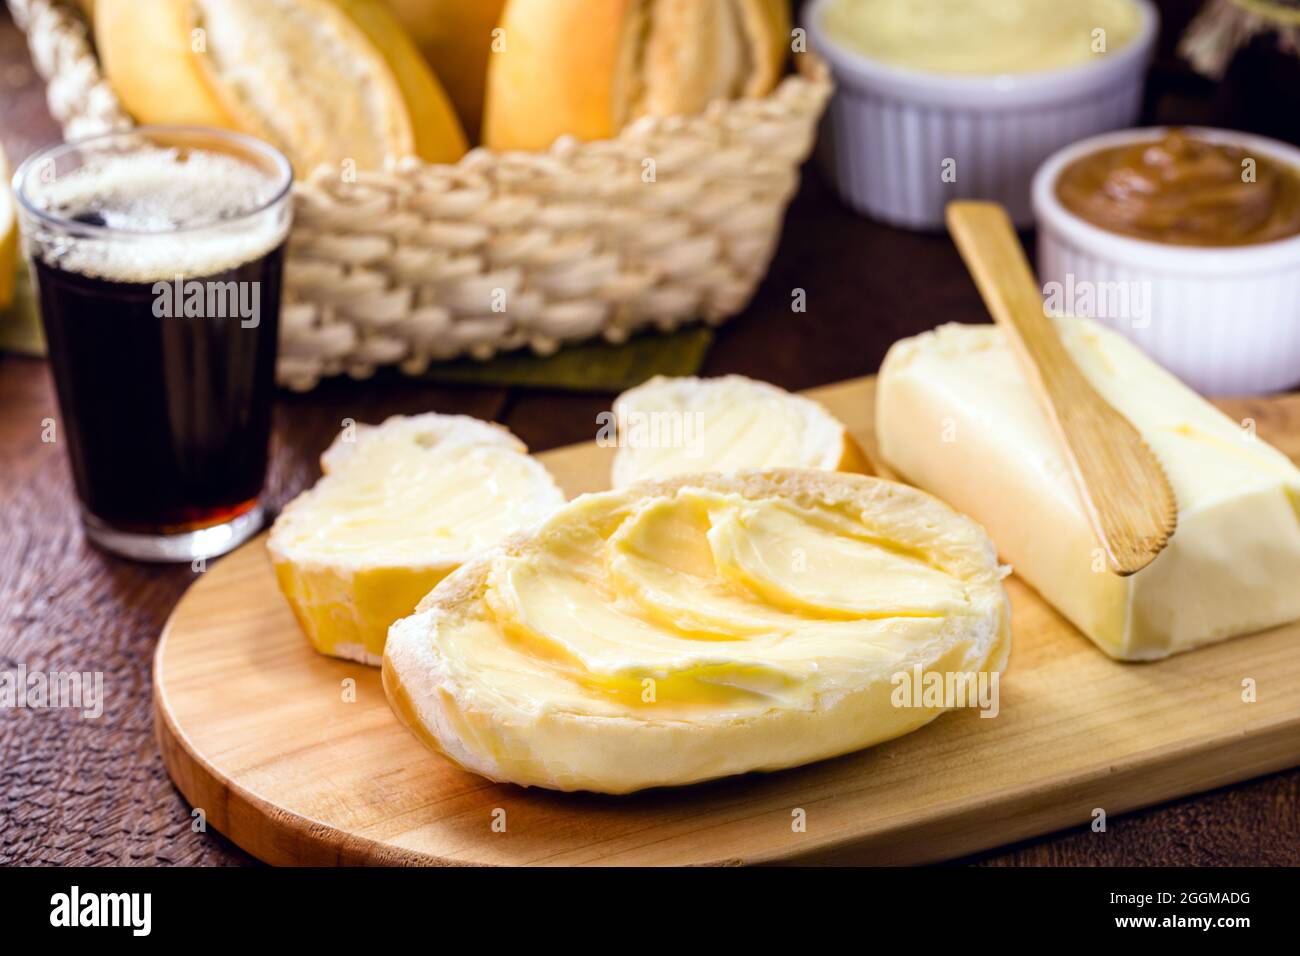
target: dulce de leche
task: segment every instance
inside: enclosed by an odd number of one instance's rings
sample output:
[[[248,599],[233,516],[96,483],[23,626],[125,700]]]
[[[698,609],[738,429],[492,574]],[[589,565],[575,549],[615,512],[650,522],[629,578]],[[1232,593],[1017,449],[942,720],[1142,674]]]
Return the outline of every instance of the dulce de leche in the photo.
[[[1056,185],[1057,197],[1068,210],[1092,224],[1122,235],[1168,244],[1209,247],[1260,244],[1300,235],[1300,171],[1280,160],[1236,145],[1207,141],[1173,129],[1160,139],[1136,142],[1095,152],[1074,161],[1061,172]]]

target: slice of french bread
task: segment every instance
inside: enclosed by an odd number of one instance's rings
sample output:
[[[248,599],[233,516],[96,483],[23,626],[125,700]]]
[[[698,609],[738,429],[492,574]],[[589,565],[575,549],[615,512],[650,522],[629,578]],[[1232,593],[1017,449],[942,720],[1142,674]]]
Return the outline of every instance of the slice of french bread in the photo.
[[[268,547],[280,587],[309,640],[319,652],[378,665],[389,625],[409,613],[442,578],[513,531],[536,523],[564,502],[564,496],[548,472],[507,429],[468,417],[433,414],[392,418],[377,426],[355,425],[344,429],[322,456],[323,479],[286,506],[271,530]]]
[[[810,468],[871,474],[871,463],[844,426],[819,403],[766,383],[735,375],[712,378],[658,376],[620,395],[613,405],[613,419],[618,429],[617,448],[610,482],[617,488],[642,479],[661,479],[688,473],[774,468]]]

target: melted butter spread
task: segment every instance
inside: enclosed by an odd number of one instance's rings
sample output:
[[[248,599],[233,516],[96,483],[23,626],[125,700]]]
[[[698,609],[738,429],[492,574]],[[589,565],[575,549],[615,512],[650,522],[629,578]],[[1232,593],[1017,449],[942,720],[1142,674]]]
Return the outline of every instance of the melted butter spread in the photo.
[[[1174,129],[1159,140],[1138,142],[1095,152],[1076,160],[1063,170],[1055,187],[1062,205],[1088,222],[1114,232],[1150,241],[1191,246],[1236,246],[1268,242],[1300,235],[1300,171],[1281,162],[1234,145],[1206,142]]]
[[[781,467],[836,468],[845,452],[845,428],[816,402],[740,376],[727,376],[714,379],[682,378],[657,378],[622,395],[614,406],[620,442],[611,477],[616,488],[640,479],[659,479],[696,472],[720,472]]]
[[[809,707],[819,696],[885,678],[926,643],[938,643],[952,616],[975,615],[967,580],[928,551],[875,533],[856,516],[834,508],[804,508],[777,499],[756,501],[736,495],[686,488],[671,497],[654,498],[601,515],[602,495],[587,501],[588,513],[546,537],[546,546],[493,562],[480,611],[462,626],[441,632],[446,658],[517,707],[612,715],[640,711],[658,718],[686,719],[702,712],[745,715],[776,707]]]
[[[856,52],[886,64],[931,72],[967,74],[1016,73],[1069,67],[1091,62],[1103,55],[1095,50],[1094,30],[1105,30],[1105,52],[1115,52],[1133,41],[1141,23],[1137,6],[1129,0],[836,0],[826,7],[822,22],[828,36]]]
[[[992,544],[979,526],[916,489],[870,477],[794,469],[696,477],[578,497],[533,530],[448,577],[388,633],[383,682],[396,713],[425,743],[476,773],[525,785],[616,793],[794,766],[855,750],[914,731],[959,702],[897,698],[900,678],[987,679],[1005,666],[1010,644],[1010,612]]]
[[[303,549],[316,556],[344,555],[361,562],[372,560],[390,564],[427,564],[431,556],[464,554],[491,546],[512,530],[534,523],[560,502],[558,493],[540,465],[510,445],[450,441],[422,448],[404,434],[395,439],[366,440],[354,459],[321,481],[311,493],[310,504],[286,530],[286,547]]]

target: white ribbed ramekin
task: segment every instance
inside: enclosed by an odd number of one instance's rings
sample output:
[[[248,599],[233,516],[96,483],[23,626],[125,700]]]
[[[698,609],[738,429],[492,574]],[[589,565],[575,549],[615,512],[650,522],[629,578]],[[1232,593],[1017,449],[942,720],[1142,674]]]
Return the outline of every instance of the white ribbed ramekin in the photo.
[[[1276,391],[1300,384],[1300,236],[1255,245],[1210,248],[1172,245],[1126,237],[1092,225],[1065,209],[1055,194],[1060,171],[1077,158],[1113,146],[1160,138],[1168,129],[1151,128],[1100,135],[1057,152],[1040,169],[1033,180],[1033,200],[1038,229],[1037,269],[1041,281],[1075,289],[1127,286],[1146,300],[1145,314],[1093,316],[1133,340],[1154,359],[1202,394],[1233,395]],[[1190,137],[1233,145],[1284,162],[1300,172],[1300,149],[1271,139],[1228,130],[1185,128]]]
[[[1145,72],[1157,32],[1158,16],[1149,0],[1134,0],[1142,16],[1139,32],[1129,44],[1090,63],[1056,70],[996,75],[945,74],[905,69],[879,63],[835,43],[821,27],[822,14],[829,0],[813,0],[804,20],[813,48],[830,63],[837,84],[822,145],[823,158],[844,201],[855,210],[894,225],[923,229],[943,228],[945,203],[962,197],[995,200],[1006,206],[1017,225],[1031,224],[1030,183],[1035,170],[1052,152],[1081,138],[1133,125],[1140,111]],[[955,182],[943,181],[945,160],[955,160]]]

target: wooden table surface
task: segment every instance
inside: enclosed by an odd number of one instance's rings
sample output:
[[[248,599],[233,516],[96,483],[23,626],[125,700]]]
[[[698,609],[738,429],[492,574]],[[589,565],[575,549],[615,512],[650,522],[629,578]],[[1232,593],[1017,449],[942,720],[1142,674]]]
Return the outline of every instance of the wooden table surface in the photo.
[[[215,832],[192,833],[190,809],[167,779],[154,741],[150,710],[150,662],[157,635],[174,604],[196,575],[187,567],[141,566],[88,547],[80,530],[65,450],[41,441],[42,420],[59,414],[44,361],[0,355],[0,669],[102,671],[105,684],[105,715],[89,721],[68,710],[3,710],[0,719],[0,864],[248,864],[253,860]],[[744,373],[794,390],[874,372],[891,341],[947,321],[986,321],[976,292],[947,238],[895,231],[856,217],[839,206],[815,170],[808,168],[769,275],[749,309],[719,331],[703,373]],[[1300,768],[1111,820],[1104,834],[1081,828],[988,853],[973,861],[985,865],[1300,864]],[[594,438],[597,413],[608,407],[611,396],[486,388],[447,388],[382,376],[368,382],[331,381],[308,395],[279,395],[267,503],[275,510],[318,476],[317,457],[345,418],[372,422],[390,414],[434,410],[502,421],[535,450]],[[18,32],[0,12],[0,139],[13,163],[59,136]],[[1153,75],[1147,118],[1175,122],[1223,119],[1209,87],[1187,76],[1165,55]],[[1181,27],[1191,5],[1164,3],[1166,26]],[[806,290],[807,312],[790,311],[794,289]]]

